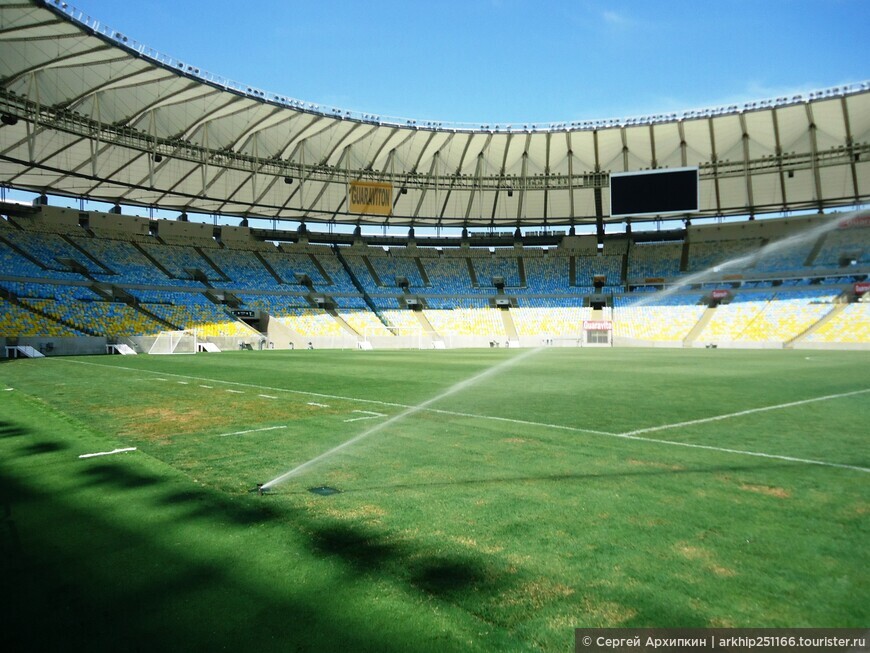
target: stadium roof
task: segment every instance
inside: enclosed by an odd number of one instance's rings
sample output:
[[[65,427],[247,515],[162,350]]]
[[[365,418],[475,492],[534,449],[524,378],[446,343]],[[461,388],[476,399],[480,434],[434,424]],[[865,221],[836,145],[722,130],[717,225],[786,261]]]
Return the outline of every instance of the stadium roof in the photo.
[[[610,222],[609,174],[620,172],[698,166],[700,173],[699,211],[683,217],[759,214],[862,204],[870,195],[870,84],[862,83],[740,105],[626,119],[566,123],[491,125],[420,123],[319,106],[223,79],[146,47],[58,1],[0,0],[0,183],[14,188],[163,209],[295,221],[430,226],[483,226],[497,228]],[[367,181],[390,209],[359,213],[351,203],[351,187]]]

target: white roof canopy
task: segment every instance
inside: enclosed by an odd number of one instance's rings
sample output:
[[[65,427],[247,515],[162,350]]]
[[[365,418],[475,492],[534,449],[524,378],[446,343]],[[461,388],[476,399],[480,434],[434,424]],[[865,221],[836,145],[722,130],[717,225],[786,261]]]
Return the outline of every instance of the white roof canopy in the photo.
[[[870,196],[870,85],[864,83],[811,94],[717,109],[622,120],[523,126],[419,124],[318,107],[223,80],[141,46],[56,2],[0,0],[0,183],[14,187],[125,204],[283,220],[430,226],[480,226],[501,227],[578,224],[609,220],[609,173],[692,166],[700,169],[700,211],[695,215],[741,215],[861,204]],[[348,183],[359,179],[392,184],[392,215],[350,213]]]

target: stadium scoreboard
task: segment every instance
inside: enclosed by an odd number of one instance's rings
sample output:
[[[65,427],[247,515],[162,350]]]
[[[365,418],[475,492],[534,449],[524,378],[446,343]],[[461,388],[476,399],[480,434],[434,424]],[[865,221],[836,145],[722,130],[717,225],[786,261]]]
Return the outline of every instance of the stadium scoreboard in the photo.
[[[610,195],[611,205],[610,216],[615,217],[626,217],[660,215],[697,212],[699,207],[699,169],[696,167],[686,168],[655,170],[637,172],[615,173],[610,174]]]

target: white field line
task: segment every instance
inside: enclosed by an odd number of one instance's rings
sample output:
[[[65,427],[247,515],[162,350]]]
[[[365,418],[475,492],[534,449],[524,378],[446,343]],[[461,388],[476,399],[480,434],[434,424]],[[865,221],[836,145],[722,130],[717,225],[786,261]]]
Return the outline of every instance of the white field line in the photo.
[[[262,398],[271,399],[278,399],[278,397],[276,396],[264,394],[259,394],[258,396]]]
[[[187,381],[179,381],[176,383],[186,385],[190,383]]]
[[[160,372],[117,365],[106,365],[85,361],[71,360],[61,357],[51,359],[63,362],[149,374],[161,374],[165,376],[173,376],[212,383],[230,385],[267,391],[292,394],[331,400],[345,401],[393,408],[408,409],[415,406],[394,402],[330,394],[287,388],[276,387],[233,381],[200,377],[164,372]],[[584,428],[541,423],[495,416],[482,415],[427,407],[422,410],[434,413],[459,417],[480,419],[510,423],[521,425],[544,427],[574,432],[616,437],[615,433]],[[329,404],[308,401],[306,405],[328,408]],[[238,393],[242,391],[232,391]]]
[[[718,421],[763,412],[788,408],[813,403],[863,394],[870,392],[870,388],[844,393],[829,395],[802,400],[780,404],[756,408],[705,418],[657,426],[638,429],[620,434],[622,436],[632,436],[647,433]]]
[[[136,447],[130,447],[128,448],[123,448],[115,449],[111,451],[86,454],[79,455],[78,458],[83,459],[101,456],[111,455],[124,452],[137,451]]]
[[[283,429],[287,428],[286,424],[278,426],[267,427],[256,429],[246,430],[235,432],[230,433],[218,434],[218,437],[225,437],[248,434],[251,433]]]
[[[244,394],[244,392],[239,390],[231,389],[226,389],[226,392],[231,393],[240,394]]]
[[[359,410],[354,410],[351,412],[355,413],[364,414],[364,416],[360,417],[343,420],[346,423],[375,419],[379,417],[386,417],[386,414],[371,411]]]
[[[424,411],[439,414],[467,418],[479,419],[509,423],[524,426],[536,427],[580,433],[613,437],[617,437],[620,435],[615,433],[584,428],[523,420],[498,416],[482,415],[442,409],[426,408]]]
[[[870,392],[870,388],[852,392],[838,394],[752,409],[685,422],[662,425],[620,433],[608,432],[569,426],[544,423],[495,416],[483,415],[425,407],[423,411],[452,416],[497,421],[532,427],[537,427],[659,444],[765,458],[770,458],[800,463],[847,469],[864,472],[870,472],[868,468],[837,463],[772,454],[653,438],[641,437],[640,433],[647,433],[703,423],[722,420],[749,414],[773,410]],[[196,380],[321,398],[407,409],[414,406],[392,402],[319,393],[294,389],[271,387],[226,380],[205,378],[119,366],[73,360],[59,357],[52,360],[143,373],[186,378]],[[328,407],[328,405],[309,402],[309,405]],[[158,377],[154,380],[167,380]]]
[[[213,389],[213,386],[207,385],[200,385],[201,388],[209,389]]]
[[[780,460],[799,463],[846,469],[863,472],[870,473],[870,468],[810,459],[799,458],[790,456],[743,450],[699,444],[635,436],[628,434],[613,434],[609,437],[621,438],[643,442],[660,444],[690,448],[755,457]]]

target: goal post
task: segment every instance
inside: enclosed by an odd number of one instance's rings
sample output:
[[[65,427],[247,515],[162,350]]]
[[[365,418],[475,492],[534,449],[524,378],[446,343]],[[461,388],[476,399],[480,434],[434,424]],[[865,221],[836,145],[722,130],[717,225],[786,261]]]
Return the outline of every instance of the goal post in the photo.
[[[162,355],[175,354],[196,354],[198,341],[195,333],[187,331],[163,331],[157,335],[148,352],[150,354]]]

